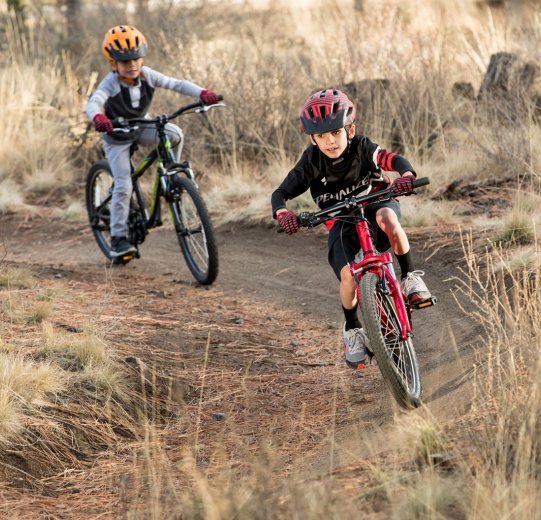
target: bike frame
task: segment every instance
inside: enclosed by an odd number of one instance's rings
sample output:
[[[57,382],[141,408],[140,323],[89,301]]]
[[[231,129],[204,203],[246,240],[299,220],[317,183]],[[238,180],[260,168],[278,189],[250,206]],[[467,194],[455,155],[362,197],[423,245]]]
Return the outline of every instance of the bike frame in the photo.
[[[170,187],[168,177],[170,167],[176,164],[176,158],[171,146],[171,142],[165,130],[166,125],[168,121],[191,109],[208,110],[198,101],[186,106],[169,115],[162,115],[150,120],[138,118],[125,121],[121,120],[122,124],[155,124],[158,135],[158,144],[137,166],[133,168],[132,177],[133,188],[139,205],[143,213],[145,227],[149,229],[161,224],[160,196],[168,193]],[[138,181],[141,176],[156,162],[156,172],[150,208],[147,207],[141,192]],[[181,170],[191,180],[195,183],[195,177],[188,161],[180,168],[175,170],[174,174]]]
[[[374,246],[368,222],[364,215],[362,206],[359,210],[361,214],[357,216],[356,229],[360,241],[363,258],[360,262],[353,262],[349,264],[350,271],[355,280],[357,297],[358,301],[362,306],[360,291],[360,285],[363,275],[368,272],[373,272],[379,275],[383,286],[382,291],[386,293],[390,293],[395,305],[400,322],[402,338],[405,341],[412,333],[412,329],[409,314],[401,287],[395,275],[391,254],[388,252],[378,254]]]
[[[396,277],[390,252],[379,253],[376,249],[373,241],[369,223],[364,214],[364,206],[367,204],[391,199],[394,195],[390,188],[374,192],[360,196],[353,196],[329,208],[312,213],[308,212],[302,213],[298,216],[300,226],[314,227],[327,220],[333,219],[337,211],[357,209],[358,214],[346,217],[354,219],[363,257],[361,261],[349,263],[350,271],[355,281],[357,298],[361,306],[362,304],[360,297],[360,284],[363,276],[368,272],[373,272],[379,276],[382,284],[382,290],[386,293],[391,295],[397,312],[400,323],[402,341],[406,341],[412,333],[411,316],[411,307],[407,303],[401,287]],[[412,187],[416,188],[429,184],[429,180],[425,178],[414,180]],[[412,195],[413,191],[403,195]]]

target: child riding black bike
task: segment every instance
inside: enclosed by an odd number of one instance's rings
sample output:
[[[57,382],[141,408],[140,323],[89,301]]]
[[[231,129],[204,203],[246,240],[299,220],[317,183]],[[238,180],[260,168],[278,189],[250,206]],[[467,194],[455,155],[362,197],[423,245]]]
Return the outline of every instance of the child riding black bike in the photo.
[[[301,128],[309,135],[312,145],[305,150],[301,158],[273,194],[271,199],[273,215],[287,234],[292,235],[299,230],[298,216],[286,209],[286,201],[297,197],[309,189],[316,204],[323,210],[351,196],[364,194],[386,188],[390,182],[381,171],[397,171],[400,175],[391,185],[392,192],[396,194],[411,192],[416,174],[408,160],[401,156],[381,148],[367,137],[355,134],[355,106],[343,92],[333,89],[325,89],[312,94],[305,102],[300,115]],[[367,360],[367,338],[362,328],[357,312],[358,304],[355,293],[355,283],[348,264],[353,261],[360,247],[355,224],[337,219],[325,222],[329,231],[328,244],[328,260],[340,282],[340,297],[345,318],[343,329],[344,354],[348,367],[357,368]],[[432,297],[420,276],[425,273],[415,270],[407,236],[400,223],[401,212],[398,200],[392,199],[366,207],[365,215],[374,228],[376,248],[381,252],[391,247],[397,259],[401,271],[402,287],[410,303],[417,304]]]
[[[97,131],[103,133],[103,148],[114,177],[114,186],[110,211],[111,257],[124,257],[136,253],[136,247],[128,241],[128,219],[132,189],[130,155],[130,149],[133,143],[156,146],[157,142],[156,128],[151,125],[146,125],[142,128],[133,132],[121,134],[113,133],[113,119],[120,117],[129,118],[145,117],[149,111],[155,89],[160,88],[170,89],[185,95],[199,98],[206,105],[216,104],[220,99],[217,94],[188,81],[171,78],[143,65],[144,59],[147,53],[147,43],[143,34],[133,26],[117,25],[106,33],[102,46],[102,51],[111,64],[112,70],[101,82],[97,89],[88,101],[86,108],[87,115],[93,122]],[[165,128],[172,144],[176,149],[178,161],[182,152],[183,138],[182,130],[176,124],[168,123]]]

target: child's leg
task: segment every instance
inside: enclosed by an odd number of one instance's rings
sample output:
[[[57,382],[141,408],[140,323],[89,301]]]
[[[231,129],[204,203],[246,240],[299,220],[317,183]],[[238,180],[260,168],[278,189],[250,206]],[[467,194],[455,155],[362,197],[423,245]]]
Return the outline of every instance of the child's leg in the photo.
[[[182,130],[176,124],[168,123],[165,128],[167,134],[171,142],[172,147],[175,150],[177,162],[180,162],[181,153],[182,153],[184,139]],[[145,126],[140,135],[138,141],[139,144],[152,146],[156,146],[158,143],[157,133],[155,127],[151,126]]]
[[[115,144],[104,141],[103,145],[105,153],[113,174],[114,180],[114,189],[112,194],[110,232],[112,237],[127,237],[128,233],[128,221],[130,200],[132,189],[130,157],[129,153],[131,142]]]
[[[339,222],[329,236],[329,249],[328,260],[336,275],[340,282],[339,292],[346,323],[344,327],[348,330],[361,327],[357,312],[358,303],[356,297],[354,280],[349,268],[348,262],[352,261],[360,247],[357,235],[354,226],[344,226]]]
[[[399,215],[393,206],[388,206],[379,208],[376,213],[376,221],[379,227],[386,235],[399,264],[401,272],[401,278],[405,278],[409,272],[414,272],[413,260],[408,239],[406,234],[400,223]],[[392,202],[398,206],[395,201]]]
[[[378,208],[375,216],[377,224],[385,233],[396,257],[400,266],[402,283],[403,289],[407,296],[410,303],[414,303],[429,299],[431,295],[424,282],[420,277],[424,272],[415,270],[407,236],[399,221],[400,207],[396,201],[391,201],[383,207]]]

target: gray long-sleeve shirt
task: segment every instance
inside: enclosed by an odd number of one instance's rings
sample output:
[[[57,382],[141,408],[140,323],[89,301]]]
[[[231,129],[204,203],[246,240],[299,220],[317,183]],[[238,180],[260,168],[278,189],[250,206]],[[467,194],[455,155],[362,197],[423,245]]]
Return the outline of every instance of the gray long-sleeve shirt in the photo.
[[[111,72],[106,75],[88,101],[86,107],[86,112],[91,121],[99,113],[104,113],[111,119],[117,117],[134,118],[145,117],[149,110],[155,89],[160,88],[169,89],[193,97],[199,97],[203,88],[189,81],[176,79],[165,75],[143,65],[138,84],[133,86],[128,85],[120,80],[117,73]]]

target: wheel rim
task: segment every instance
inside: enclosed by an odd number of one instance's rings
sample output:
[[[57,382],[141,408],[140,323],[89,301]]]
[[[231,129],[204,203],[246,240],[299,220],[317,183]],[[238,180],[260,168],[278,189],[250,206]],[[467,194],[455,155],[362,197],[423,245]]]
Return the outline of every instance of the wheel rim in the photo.
[[[209,266],[209,255],[206,235],[196,207],[191,197],[183,197],[182,202],[179,206],[180,217],[184,227],[179,233],[179,237],[190,253],[196,268],[203,273],[207,273]]]
[[[389,296],[377,289],[376,294],[377,311],[385,347],[385,351],[397,375],[400,379],[403,385],[411,396],[417,396],[420,392],[420,380],[416,368],[416,361],[413,353],[411,341],[409,338],[405,341],[401,338],[399,322],[393,303]]]
[[[110,232],[110,206],[113,183],[113,179],[109,172],[102,170],[96,174],[92,187],[92,191],[91,208],[92,212],[90,219],[93,231],[102,244],[108,247]]]

